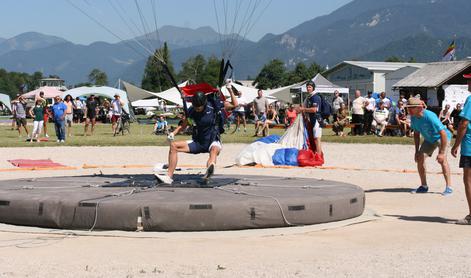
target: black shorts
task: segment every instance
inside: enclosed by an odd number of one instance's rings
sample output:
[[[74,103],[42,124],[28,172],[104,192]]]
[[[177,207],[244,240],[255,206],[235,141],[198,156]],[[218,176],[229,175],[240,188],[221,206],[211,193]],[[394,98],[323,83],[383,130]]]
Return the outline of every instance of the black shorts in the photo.
[[[27,122],[26,118],[16,118],[16,123],[18,127],[22,126],[26,127],[27,123]]]
[[[462,168],[471,168],[471,156],[465,156],[461,155],[459,163],[459,167]]]
[[[243,118],[245,117],[245,112],[243,111],[234,111],[236,116]]]
[[[95,119],[96,117],[96,113],[93,113],[87,112],[87,118],[90,119]]]

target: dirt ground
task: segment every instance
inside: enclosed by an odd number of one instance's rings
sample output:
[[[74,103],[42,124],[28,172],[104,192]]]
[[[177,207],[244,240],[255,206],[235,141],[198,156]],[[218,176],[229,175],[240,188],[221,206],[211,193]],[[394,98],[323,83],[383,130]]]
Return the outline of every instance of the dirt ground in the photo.
[[[330,229],[290,228],[228,232],[194,233],[157,233],[148,238],[133,237],[133,233],[122,233],[120,237],[101,236],[95,233],[89,236],[57,235],[38,232],[34,229],[0,228],[0,277],[370,277],[471,277],[471,227],[455,225],[453,221],[466,215],[467,209],[458,160],[449,156],[455,193],[445,198],[438,193],[445,189],[442,175],[429,174],[429,183],[432,193],[417,195],[408,193],[420,183],[413,159],[413,146],[399,145],[324,144],[327,169],[222,168],[234,163],[235,156],[245,145],[224,145],[215,174],[247,174],[273,176],[313,177],[352,183],[360,186],[366,191],[367,209],[381,216],[378,220],[341,227],[333,225]],[[152,168],[102,168],[82,169],[83,164],[104,166],[121,165],[150,165],[166,161],[167,147],[59,147],[55,148],[0,148],[0,180],[33,177],[85,175],[101,171],[106,174],[119,173],[150,173]],[[2,171],[13,167],[6,160],[19,158],[50,159],[79,169],[55,171]],[[205,165],[206,155],[181,155],[179,163],[187,165]],[[439,166],[432,157],[427,163],[430,172],[440,172]]]

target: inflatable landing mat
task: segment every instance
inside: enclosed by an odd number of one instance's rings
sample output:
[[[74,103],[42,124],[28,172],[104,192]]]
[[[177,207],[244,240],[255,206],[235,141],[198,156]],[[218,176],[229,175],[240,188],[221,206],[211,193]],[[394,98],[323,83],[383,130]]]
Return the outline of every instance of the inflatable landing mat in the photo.
[[[209,185],[201,183],[201,177],[194,175],[177,175],[173,185],[166,187],[158,186],[153,175],[126,176],[122,175],[100,175],[94,176],[60,177],[0,181],[0,223],[50,228],[67,229],[170,231],[203,231],[282,227],[297,225],[308,225],[343,220],[359,216],[364,212],[365,196],[363,190],[355,185],[323,180],[264,176],[215,175],[210,181]]]

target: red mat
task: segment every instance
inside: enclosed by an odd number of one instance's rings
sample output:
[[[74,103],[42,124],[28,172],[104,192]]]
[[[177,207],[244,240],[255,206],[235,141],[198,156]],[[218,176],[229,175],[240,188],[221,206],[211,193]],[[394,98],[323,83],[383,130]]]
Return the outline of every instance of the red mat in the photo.
[[[22,168],[29,168],[34,167],[49,168],[60,167],[64,167],[66,166],[59,163],[56,163],[49,159],[31,160],[33,159],[17,159],[15,160],[8,160],[11,164],[17,167]]]

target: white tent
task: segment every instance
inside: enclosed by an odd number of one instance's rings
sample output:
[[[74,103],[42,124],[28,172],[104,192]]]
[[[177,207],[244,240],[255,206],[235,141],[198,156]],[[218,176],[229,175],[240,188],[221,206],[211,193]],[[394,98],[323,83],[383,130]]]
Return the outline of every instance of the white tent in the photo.
[[[291,89],[295,88],[299,88],[304,82],[301,83],[293,84],[291,85],[276,89],[270,90],[269,92],[271,97],[273,97],[286,103],[293,103]]]
[[[105,86],[93,87],[88,87],[84,86],[84,87],[75,88],[67,91],[62,94],[62,98],[65,98],[66,95],[71,95],[73,99],[80,96],[88,96],[92,95],[99,96],[103,96],[114,100],[114,95],[118,94],[124,103],[123,109],[128,113],[130,113],[129,108],[129,102],[127,97],[127,93],[125,91],[110,87]]]
[[[10,111],[12,110],[11,107],[11,100],[9,96],[9,95],[4,94],[0,94],[0,102],[4,104],[3,105],[7,107]]]
[[[120,81],[123,85],[125,90],[127,93],[129,101],[133,102],[147,98],[153,96],[154,93],[143,89],[136,86],[125,81],[120,80]]]
[[[340,86],[334,84],[328,80],[319,73],[311,80],[316,84],[316,88],[315,91],[319,93],[332,94],[336,91],[337,91],[341,94],[348,94],[349,92],[349,88],[340,87]],[[303,93],[307,92],[305,83],[303,85],[293,89],[300,89]]]

